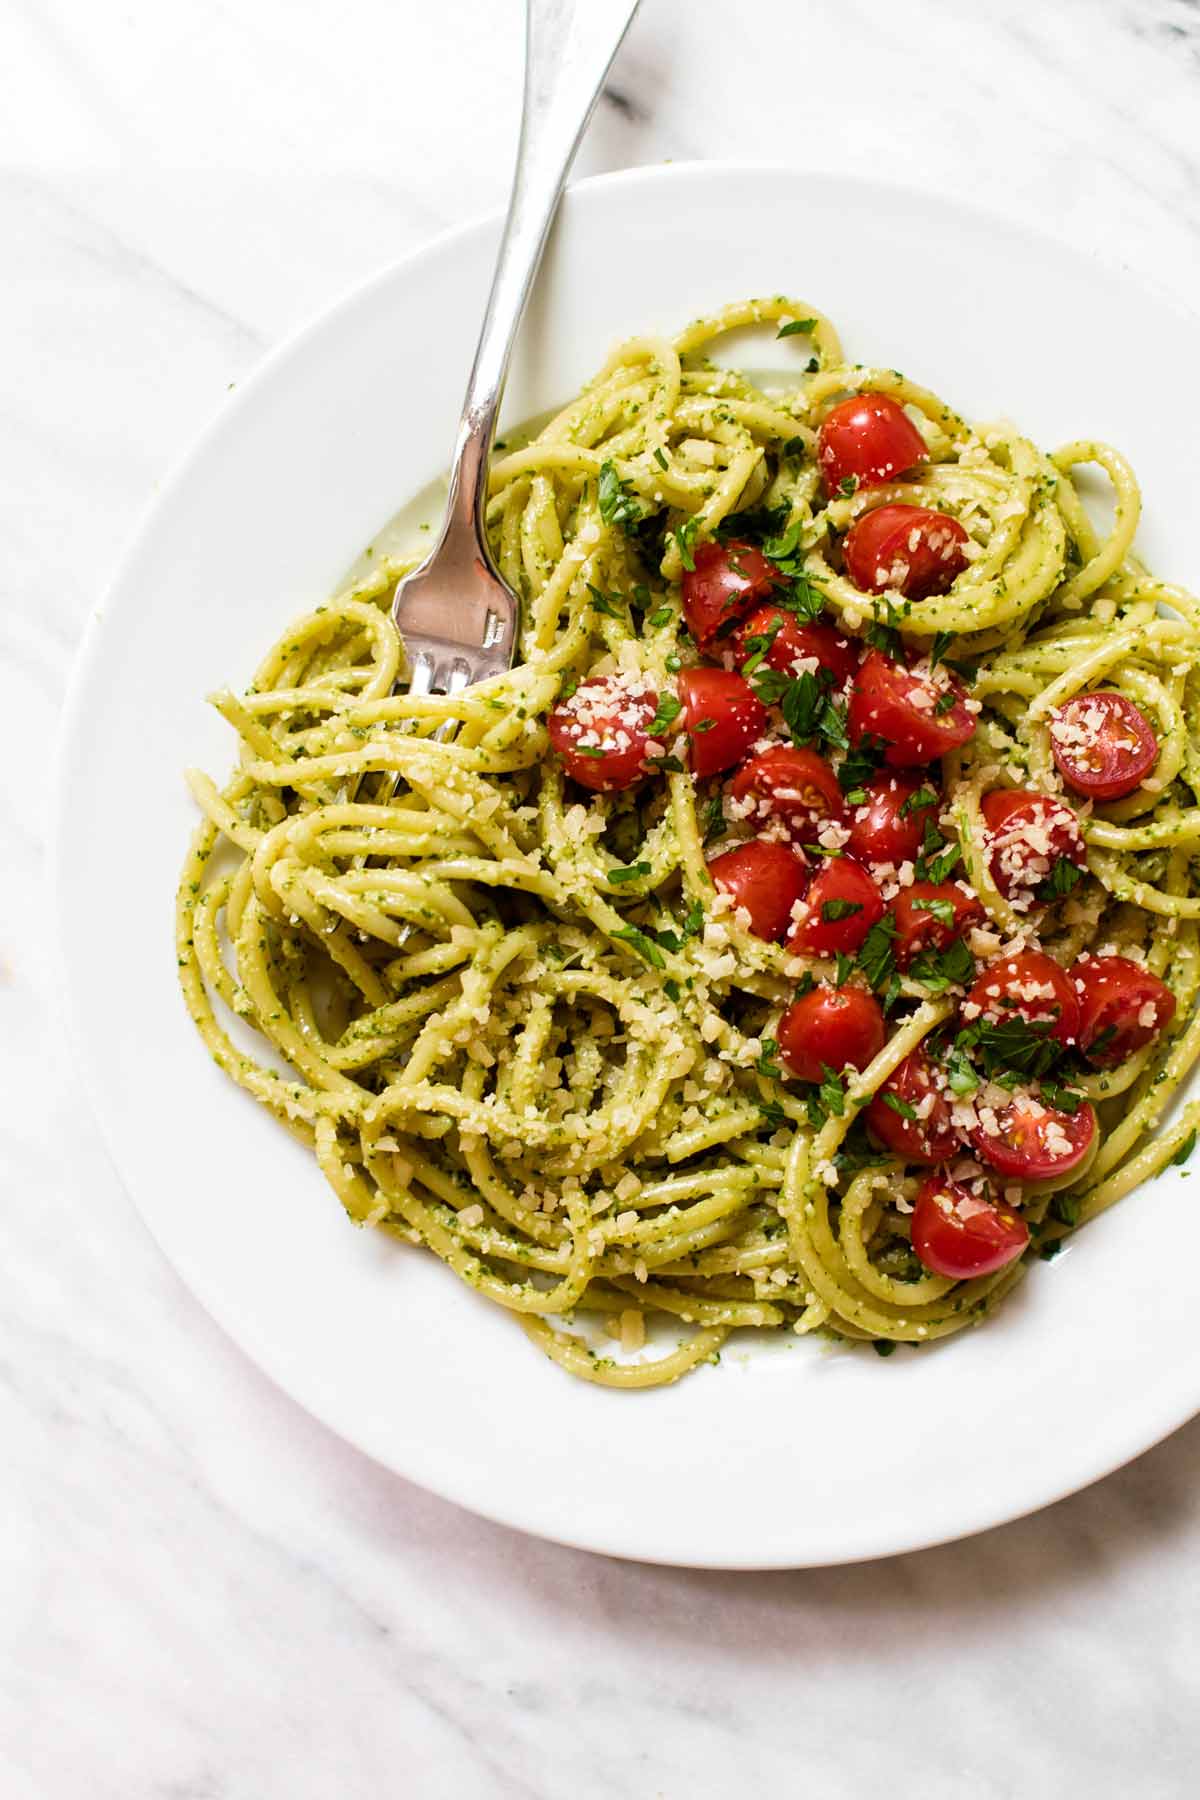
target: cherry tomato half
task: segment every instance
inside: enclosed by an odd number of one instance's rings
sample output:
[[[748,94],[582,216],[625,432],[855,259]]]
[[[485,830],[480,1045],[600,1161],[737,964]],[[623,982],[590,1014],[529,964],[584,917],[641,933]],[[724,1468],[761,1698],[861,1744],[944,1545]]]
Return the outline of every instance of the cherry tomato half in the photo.
[[[850,837],[846,848],[863,861],[898,864],[916,859],[922,843],[925,824],[932,814],[934,821],[941,806],[941,797],[923,777],[916,775],[881,775],[867,785],[865,802],[852,808],[849,817]]]
[[[991,1024],[1018,1017],[1032,1026],[1046,1028],[1046,1035],[1065,1045],[1072,1045],[1077,1041],[1080,1023],[1080,1007],[1072,979],[1054,959],[1042,952],[1029,950],[994,959],[985,966],[972,987],[963,1008],[963,1017],[969,1021],[981,1017]]]
[[[826,822],[841,823],[846,812],[839,782],[832,768],[814,751],[778,744],[749,759],[735,774],[728,790],[737,812],[756,824],[774,816],[785,821],[799,842],[814,837]]]
[[[708,870],[717,888],[731,897],[736,908],[744,910],[749,916],[748,929],[767,941],[780,941],[790,927],[793,908],[803,895],[807,880],[807,872],[803,861],[783,844],[764,839],[754,839],[726,851],[709,862]]]
[[[1063,859],[1082,869],[1086,867],[1086,848],[1076,815],[1061,799],[1031,790],[996,789],[983,796],[980,807],[989,832],[988,847],[990,874],[1000,892],[1007,897],[1036,888],[1051,875],[1056,860]]]
[[[1007,1179],[1032,1182],[1048,1180],[1066,1174],[1082,1162],[1092,1146],[1097,1127],[1094,1113],[1090,1105],[1082,1103],[1074,1114],[1047,1105],[1029,1094],[1019,1095],[996,1115],[970,1132],[970,1141],[977,1155]]]
[[[861,946],[871,928],[884,914],[884,904],[877,885],[869,873],[850,857],[827,860],[812,880],[805,898],[805,914],[788,939],[788,948],[794,952],[817,956],[853,953]]]
[[[905,971],[917,956],[926,951],[942,951],[974,925],[982,922],[986,914],[978,899],[956,883],[914,882],[895,897],[888,907],[896,926],[896,935],[893,941],[897,967]]]
[[[740,624],[734,639],[735,656],[739,667],[753,654],[760,640],[770,640],[763,652],[763,663],[778,672],[791,675],[800,673],[804,665],[815,660],[818,670],[828,671],[837,689],[841,688],[858,667],[859,651],[855,641],[844,636],[831,624],[822,620],[801,624],[794,615],[768,603],[756,609]]]
[[[777,1036],[780,1055],[793,1075],[804,1081],[819,1082],[823,1079],[823,1064],[837,1071],[847,1067],[861,1071],[883,1047],[886,1035],[883,1013],[875,997],[864,988],[852,984],[838,988],[822,983],[792,1003],[780,1021]]]
[[[754,741],[762,734],[767,718],[765,707],[741,675],[715,667],[698,667],[683,671],[678,678],[678,690],[683,709],[683,723],[689,741],[691,768],[700,778],[724,771],[739,762]]]
[[[878,737],[887,745],[884,761],[894,767],[910,767],[927,763],[966,743],[974,733],[977,720],[965,705],[966,695],[962,685],[942,667],[932,674],[919,667],[912,668],[874,649],[865,658],[852,685],[847,725],[851,741],[856,744],[869,734]]]
[[[925,460],[927,452],[924,438],[897,401],[886,395],[868,392],[854,396],[831,408],[819,431],[818,458],[827,490],[831,495],[842,491],[843,483],[852,483],[859,490],[888,481]]]
[[[646,760],[653,742],[647,730],[657,711],[658,697],[653,691],[641,691],[643,681],[630,682],[610,675],[582,683],[572,696],[556,705],[546,722],[550,741],[562,758],[566,772],[580,784],[594,791],[616,791],[632,786],[646,775]]]
[[[895,589],[908,598],[917,600],[945,593],[968,564],[964,546],[970,541],[963,526],[950,515],[924,507],[897,504],[881,506],[856,518],[842,543],[846,574],[856,588],[873,594]]]
[[[864,1114],[865,1121],[876,1140],[895,1155],[910,1162],[933,1164],[953,1156],[961,1141],[952,1123],[950,1106],[944,1091],[944,1078],[921,1046],[902,1062],[873,1097]]]
[[[1078,694],[1052,713],[1049,726],[1052,755],[1067,785],[1094,800],[1105,801],[1124,796],[1139,786],[1157,759],[1159,747],[1155,732],[1137,704],[1111,689]]]
[[[1016,1259],[1028,1245],[1030,1233],[1023,1219],[1011,1209],[936,1174],[925,1181],[915,1199],[911,1223],[912,1246],[922,1264],[935,1273],[957,1281],[996,1272]]]
[[[711,539],[695,547],[693,569],[682,572],[683,611],[694,639],[703,647],[726,625],[731,626],[750,606],[769,597],[777,581],[782,580],[777,569],[753,546],[738,539],[723,544]]]
[[[1175,998],[1168,987],[1149,970],[1126,958],[1081,956],[1070,971],[1080,1008],[1079,1047],[1092,1063],[1103,1068],[1114,1065],[1145,1046],[1171,1022],[1176,1009]]]

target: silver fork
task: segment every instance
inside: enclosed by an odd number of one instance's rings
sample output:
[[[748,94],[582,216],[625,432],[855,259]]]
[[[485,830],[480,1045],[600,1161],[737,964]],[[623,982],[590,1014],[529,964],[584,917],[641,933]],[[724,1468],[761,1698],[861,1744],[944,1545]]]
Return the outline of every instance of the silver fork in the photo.
[[[410,693],[452,693],[508,668],[514,656],[519,602],[494,565],[486,543],[485,516],[488,462],[512,346],[539,265],[568,171],[613,58],[641,0],[527,0],[525,74],[521,128],[508,213],[467,391],[452,462],[446,513],[431,555],[398,583],[391,612],[406,646]]]

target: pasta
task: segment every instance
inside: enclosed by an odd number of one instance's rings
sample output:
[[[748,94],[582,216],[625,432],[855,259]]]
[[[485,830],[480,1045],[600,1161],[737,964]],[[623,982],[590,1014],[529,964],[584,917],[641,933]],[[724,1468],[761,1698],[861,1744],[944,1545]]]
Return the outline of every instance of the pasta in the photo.
[[[186,857],[177,905],[179,979],[194,1022],[215,1062],[309,1146],[351,1221],[431,1251],[569,1372],[616,1388],[652,1387],[717,1358],[730,1331],[823,1333],[889,1350],[981,1322],[1035,1260],[1192,1146],[1200,1102],[1166,1113],[1200,1050],[1195,859],[1200,841],[1200,604],[1137,560],[1138,484],[1117,451],[1086,440],[1047,455],[1007,424],[976,428],[898,371],[847,363],[831,322],[783,297],[733,306],[683,332],[622,343],[583,392],[537,433],[494,457],[487,520],[497,564],[522,603],[519,661],[510,672],[452,697],[409,697],[398,684],[405,652],[388,610],[400,565],[386,561],[280,636],[244,693],[213,696],[239,740],[239,761],[225,785],[188,773],[203,818]],[[696,714],[687,678],[706,667],[755,695],[747,753],[819,756],[830,793],[797,817],[717,764],[728,717]],[[775,643],[799,623],[906,681],[933,723],[963,722],[945,755],[908,755],[894,733],[856,728],[868,663],[846,683],[810,655],[779,666]],[[857,395],[901,413],[920,455],[834,481],[832,419]],[[845,995],[885,1026],[854,1065],[784,1054],[799,1003]],[[1115,797],[1082,798],[1061,771],[1094,751],[1120,706],[1152,734],[1153,769]],[[708,360],[722,333],[765,323],[796,342],[801,374],[768,390]],[[716,864],[753,840],[807,882],[772,930]],[[986,1227],[1011,1247],[982,1272],[945,1273],[916,1230],[935,1203],[959,1244]],[[919,814],[921,849],[897,861],[854,848],[872,795],[906,793],[888,817],[901,837]],[[1039,982],[1020,987],[1029,953],[1073,971],[1060,1004],[1118,1018],[1087,1047]],[[1111,524],[1094,525],[1072,476],[1084,464],[1101,469],[1115,497]],[[698,632],[695,598],[718,577],[732,592],[726,625]],[[762,562],[773,622],[756,636],[742,629]],[[1064,1170],[1022,1179],[1004,1161],[1032,1144]],[[878,571],[852,580],[856,528],[870,519]],[[886,508],[926,508],[934,527],[903,511],[904,536],[880,549]],[[810,898],[849,869],[869,900]],[[993,1019],[981,978],[994,968],[1009,982]],[[940,1119],[956,1148],[929,1155]],[[647,1318],[669,1342],[643,1352]]]

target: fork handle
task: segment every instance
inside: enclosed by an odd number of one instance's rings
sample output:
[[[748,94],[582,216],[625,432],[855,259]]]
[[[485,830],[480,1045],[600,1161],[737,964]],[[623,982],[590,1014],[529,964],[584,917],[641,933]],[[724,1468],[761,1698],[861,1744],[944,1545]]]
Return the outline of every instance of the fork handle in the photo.
[[[571,163],[612,61],[641,0],[527,0],[525,72],[521,126],[509,207],[465,401],[451,468],[449,494],[441,541],[468,532],[485,551],[484,516],[488,459],[513,345]]]

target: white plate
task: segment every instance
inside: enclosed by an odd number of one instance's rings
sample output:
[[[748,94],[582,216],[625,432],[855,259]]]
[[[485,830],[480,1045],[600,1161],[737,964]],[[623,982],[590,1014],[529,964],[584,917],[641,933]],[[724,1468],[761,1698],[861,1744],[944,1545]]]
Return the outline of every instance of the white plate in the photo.
[[[218,683],[241,684],[286,619],[320,599],[397,506],[436,476],[446,458],[499,229],[494,221],[453,234],[354,293],[279,351],[239,391],[162,493],[89,633],[68,709],[59,798],[57,888],[67,976],[90,1092],[117,1167],[164,1251],[214,1317],[287,1392],[338,1432],[405,1476],[497,1520],[562,1541],[628,1557],[725,1568],[822,1564],[908,1550],[994,1525],[1069,1493],[1145,1449],[1200,1408],[1200,1349],[1191,1284],[1169,1278],[1172,1245],[1190,1240],[1188,1187],[1174,1169],[1091,1228],[1058,1263],[1038,1267],[987,1328],[889,1360],[805,1344],[732,1354],[672,1389],[629,1397],[575,1382],[539,1355],[516,1326],[424,1255],[350,1229],[312,1160],[209,1062],[177,996],[171,931],[173,886],[194,814],[180,775],[186,763],[225,771],[233,739],[202,699]],[[1156,570],[1195,586],[1200,440],[1170,423],[1200,415],[1200,326],[1107,267],[1005,224],[904,191],[790,172],[700,165],[602,177],[569,193],[510,386],[508,417],[527,417],[570,395],[623,333],[672,328],[729,298],[782,291],[812,300],[834,318],[852,357],[901,367],[976,418],[1007,414],[1045,444],[1097,433],[1131,455],[1149,501],[1140,544]]]

